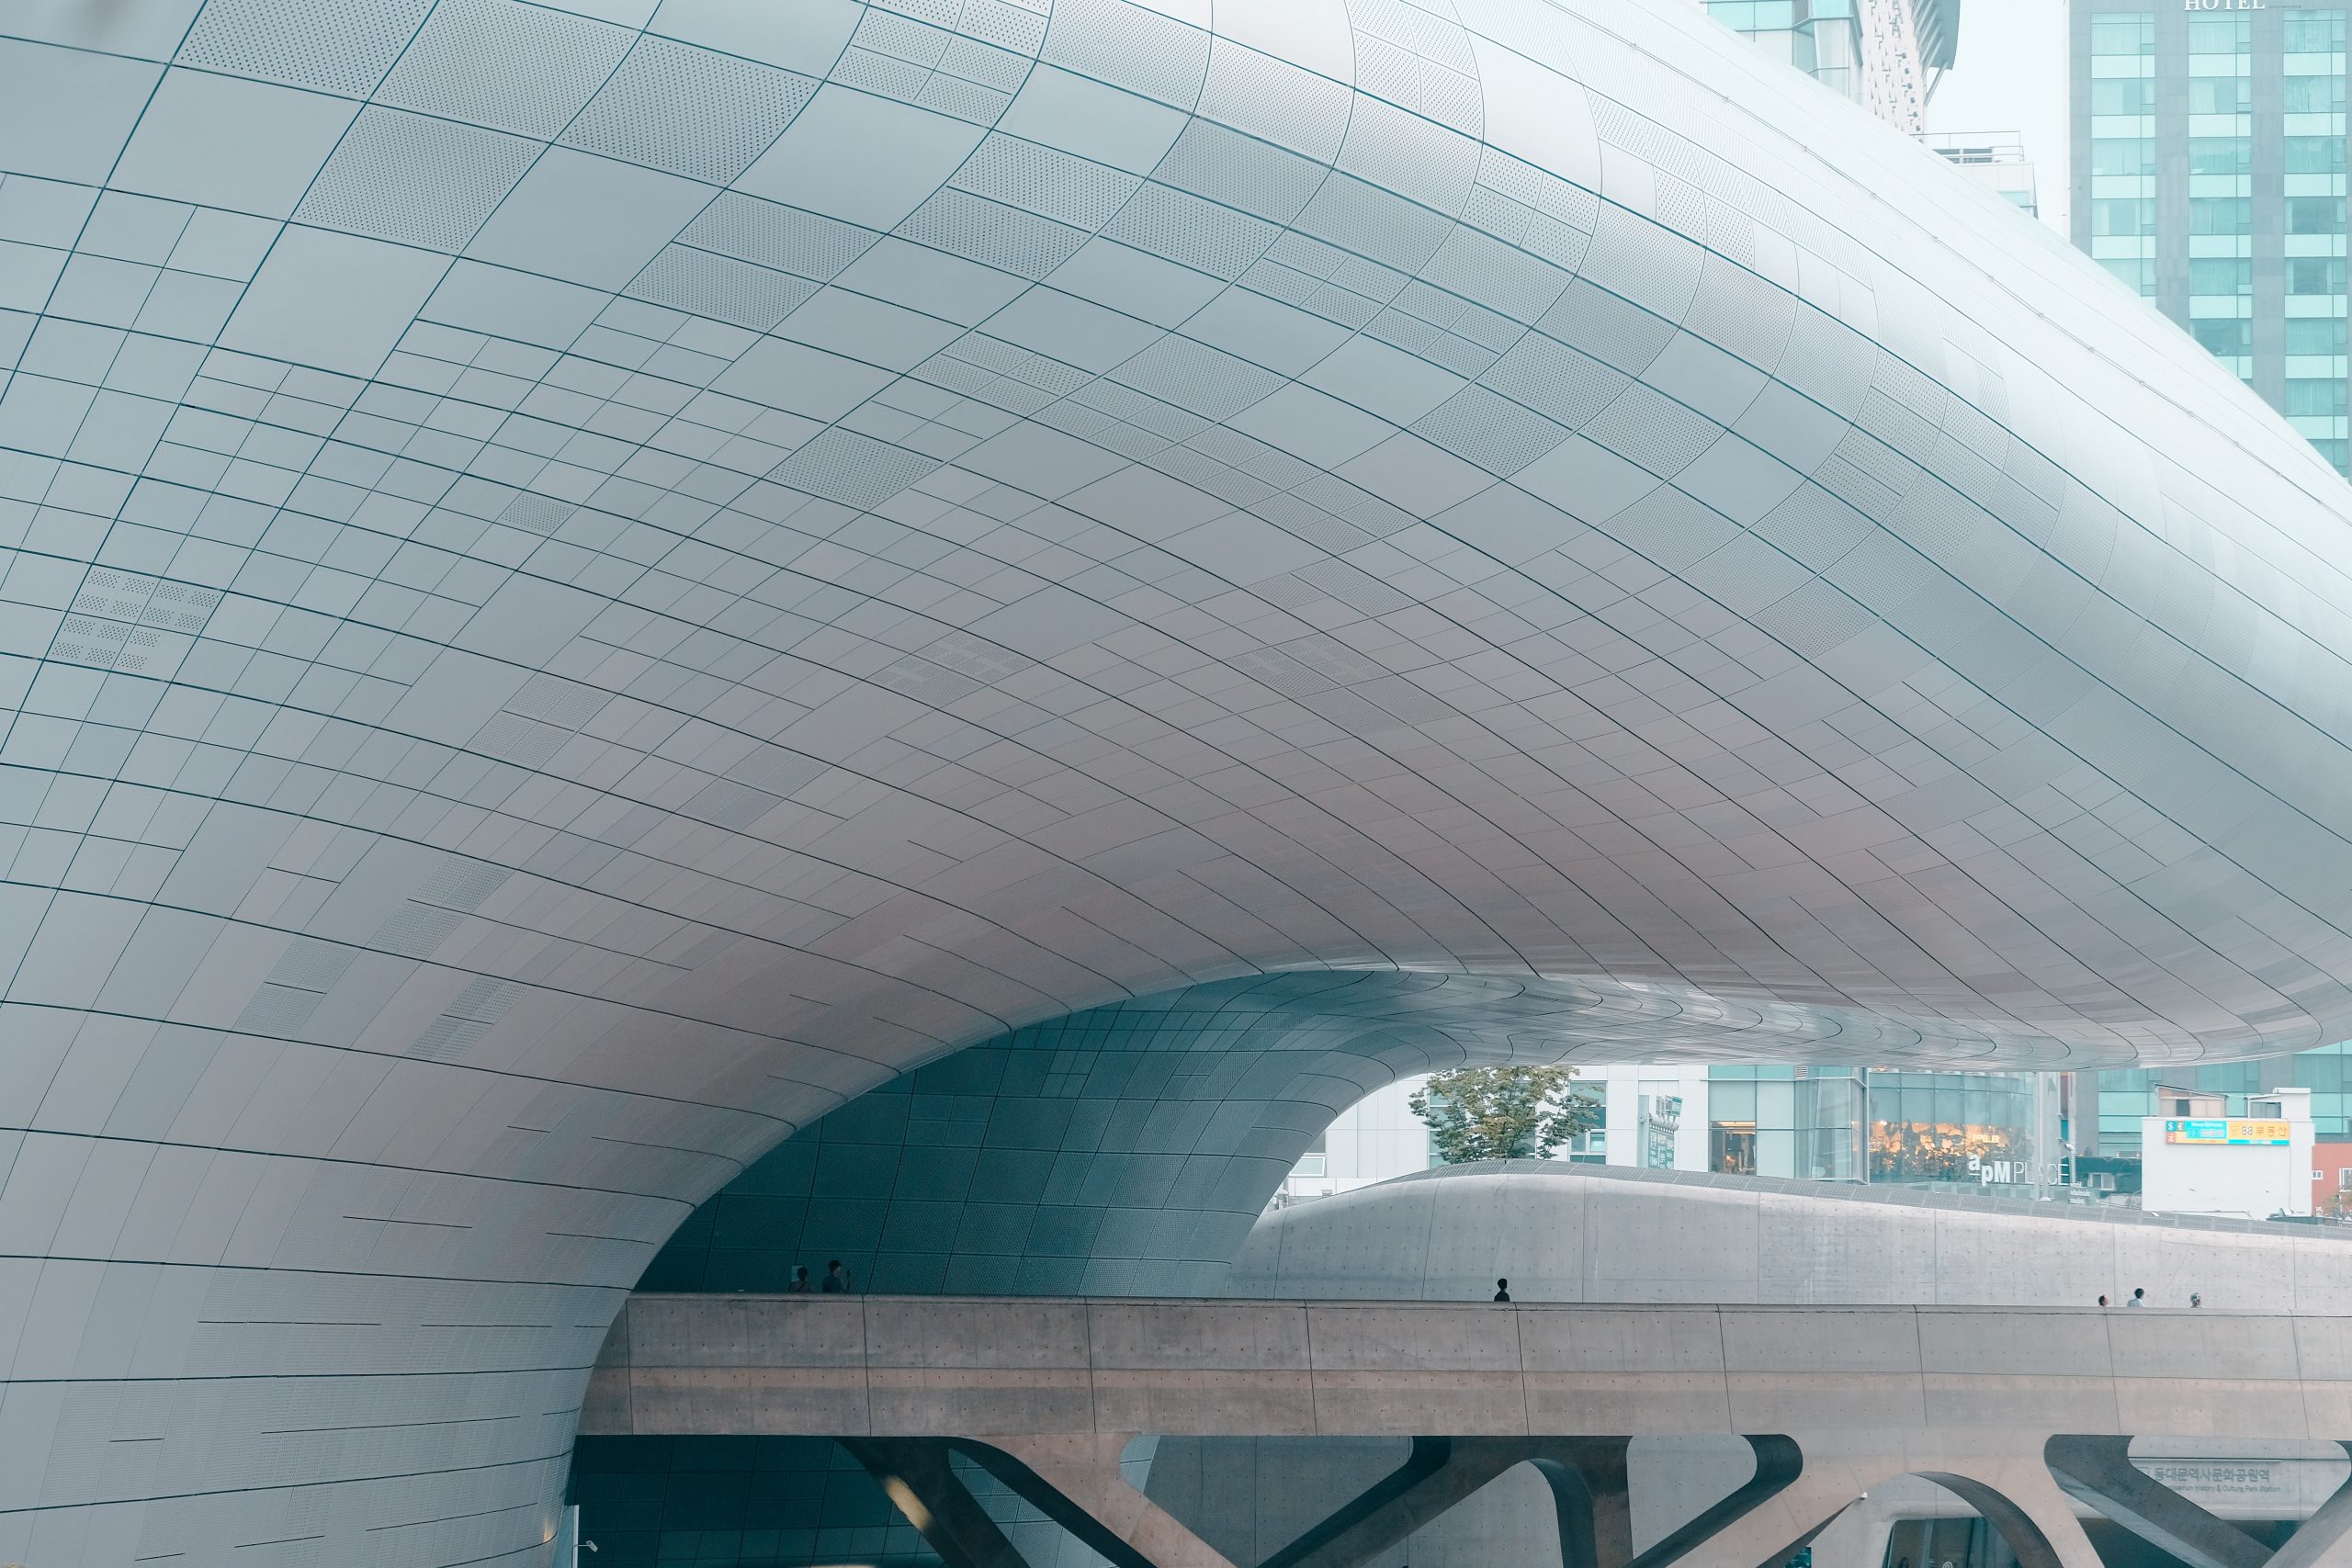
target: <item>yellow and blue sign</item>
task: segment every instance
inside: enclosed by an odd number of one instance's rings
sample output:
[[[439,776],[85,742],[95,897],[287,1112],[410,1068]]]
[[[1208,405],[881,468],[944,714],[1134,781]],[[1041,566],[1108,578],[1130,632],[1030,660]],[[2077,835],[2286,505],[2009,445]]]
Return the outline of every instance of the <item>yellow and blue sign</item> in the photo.
[[[2290,1123],[2284,1121],[2233,1119],[2167,1119],[2165,1123],[2165,1143],[2178,1145],[2285,1145],[2290,1142]]]

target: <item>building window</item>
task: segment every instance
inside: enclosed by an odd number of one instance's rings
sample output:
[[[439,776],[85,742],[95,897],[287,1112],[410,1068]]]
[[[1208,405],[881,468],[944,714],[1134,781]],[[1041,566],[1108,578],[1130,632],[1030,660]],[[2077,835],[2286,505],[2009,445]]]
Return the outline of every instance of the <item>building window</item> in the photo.
[[[2288,54],[2341,54],[2346,51],[2346,18],[2343,11],[2290,11],[2284,18],[2284,50]]]
[[[2283,78],[2285,112],[2340,114],[2346,110],[2346,79],[2340,74],[2290,74]]]
[[[2251,260],[2244,257],[2196,257],[2189,260],[2189,291],[2192,295],[2226,296],[2250,294],[2252,288]]]
[[[2329,234],[2344,232],[2346,225],[2346,198],[2340,196],[2325,197],[2289,197],[2286,201],[2287,232],[2294,234]]]
[[[2188,145],[2189,169],[2192,175],[2245,176],[2251,170],[2251,139],[2238,137],[2200,137],[2190,139]]]
[[[2290,378],[2286,381],[2286,413],[2291,417],[2343,418],[2347,412],[2346,382],[2342,378]]]
[[[2347,351],[2346,320],[2341,317],[2294,317],[2285,321],[2285,352],[2290,355],[2344,356]]]
[[[2214,18],[2194,18],[2188,25],[2188,47],[2191,56],[2246,53],[2251,52],[2251,17],[2243,15]]]
[[[2154,18],[2151,13],[2095,16],[2090,18],[2090,51],[2095,55],[2149,55],[2154,52]]]
[[[2289,257],[2286,261],[2286,292],[2291,295],[2340,295],[2346,292],[2346,257]]]
[[[2190,233],[2206,235],[2234,235],[2251,232],[2251,199],[2246,197],[2192,197],[2189,202]]]
[[[2251,112],[2251,79],[2239,76],[2195,76],[2188,79],[2188,112],[2193,115],[2244,115]],[[2094,112],[2100,112],[2096,107],[2096,87],[2102,84],[2095,84]],[[2153,112],[2148,110],[2113,112]],[[2290,78],[2290,82],[2303,78]]]
[[[2091,85],[2091,113],[2096,116],[2146,116],[2154,113],[2154,84],[2145,78],[2106,78],[2094,80]]]
[[[2150,235],[2154,232],[2155,201],[2137,198],[2108,198],[2092,201],[2092,234],[2097,237],[2135,237]]]
[[[1718,1122],[1711,1123],[1709,1169],[1719,1172],[1751,1176],[1756,1173],[1756,1124],[1752,1122]]]
[[[2193,333],[2200,344],[2216,356],[2229,358],[2251,355],[2251,320],[2240,317],[2222,318],[2198,318],[2191,322]]]
[[[2346,171],[2346,139],[2340,136],[2287,136],[2283,141],[2285,170],[2290,174],[2340,174]]]

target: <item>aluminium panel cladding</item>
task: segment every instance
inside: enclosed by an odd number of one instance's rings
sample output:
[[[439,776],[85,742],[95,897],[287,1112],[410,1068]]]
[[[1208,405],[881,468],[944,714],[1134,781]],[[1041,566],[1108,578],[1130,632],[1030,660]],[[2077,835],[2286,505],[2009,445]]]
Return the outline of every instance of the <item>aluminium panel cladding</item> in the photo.
[[[1578,1010],[1615,1052],[1848,1055],[1859,1041],[1952,1063],[2154,1064],[2298,1049],[2352,1024],[2344,489],[2276,419],[2083,260],[2052,251],[1950,169],[1677,4],[1480,0],[1451,17],[1392,0],[1225,8],[1080,0],[886,6],[628,0],[152,0],[0,15],[0,1561],[534,1562],[550,1540],[574,1405],[613,1305],[688,1212],[797,1126],[909,1067],[1035,1021],[1203,982],[1314,965],[1497,974]]]

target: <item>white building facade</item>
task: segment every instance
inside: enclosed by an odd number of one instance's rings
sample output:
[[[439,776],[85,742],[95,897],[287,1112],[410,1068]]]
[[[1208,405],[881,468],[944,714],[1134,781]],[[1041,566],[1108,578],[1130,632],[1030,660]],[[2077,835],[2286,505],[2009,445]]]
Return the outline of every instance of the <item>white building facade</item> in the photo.
[[[2258,1220],[2278,1215],[2307,1216],[2313,1213],[2312,1128],[2309,1089],[2289,1088],[2246,1098],[2243,1115],[2232,1115],[2225,1096],[2183,1095],[2160,1096],[2162,1114],[2143,1119],[2141,1145],[2143,1163],[2142,1208],[2152,1213],[2223,1216]]]

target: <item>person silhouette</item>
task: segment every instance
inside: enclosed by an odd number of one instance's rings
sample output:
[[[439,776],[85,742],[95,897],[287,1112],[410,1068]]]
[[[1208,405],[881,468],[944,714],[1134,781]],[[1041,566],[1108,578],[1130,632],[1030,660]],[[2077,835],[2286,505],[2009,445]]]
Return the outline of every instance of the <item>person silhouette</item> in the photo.
[[[787,1293],[809,1293],[812,1288],[807,1265],[796,1266],[793,1276],[786,1287]]]
[[[1497,1303],[1510,1303],[1511,1298],[1508,1291],[1508,1279],[1498,1278],[1496,1282],[1497,1289],[1492,1300]]]
[[[2127,1307],[2144,1307],[2144,1302],[2145,1291],[2143,1287],[2135,1289],[2130,1301],[2125,1303]]]
[[[851,1289],[849,1278],[844,1272],[842,1261],[837,1258],[829,1261],[828,1271],[819,1286],[819,1293],[847,1293]]]
[[[2109,1298],[2105,1294],[2101,1294],[2098,1299],[2098,1304],[2102,1308],[2107,1308],[2109,1304]]]

